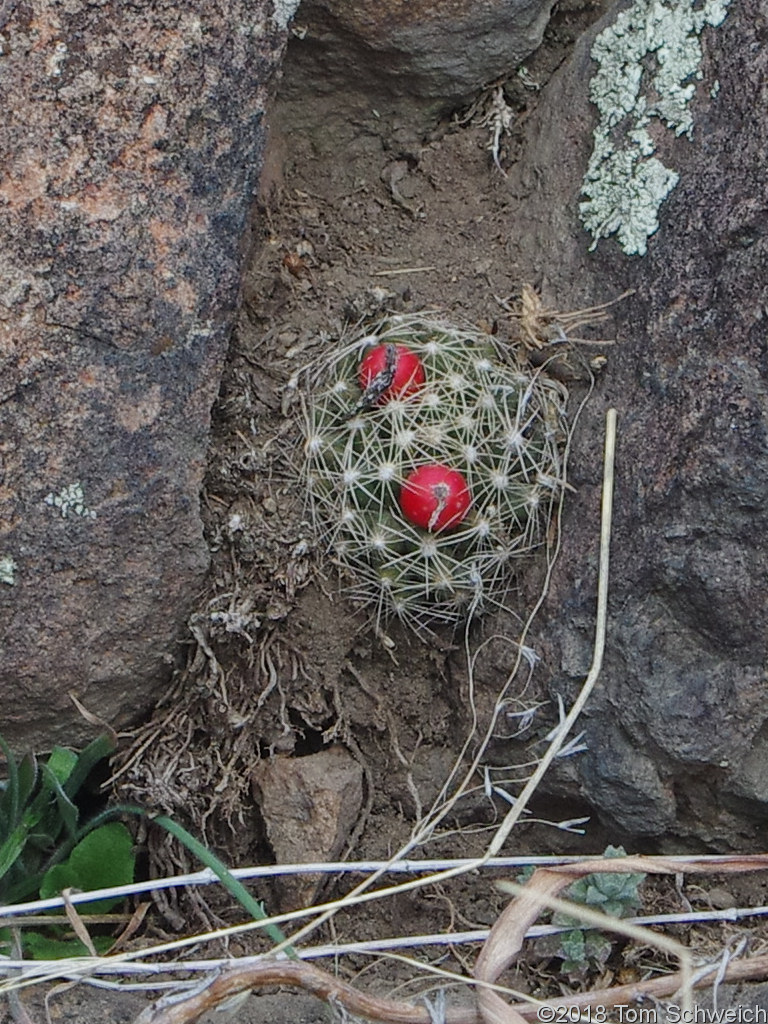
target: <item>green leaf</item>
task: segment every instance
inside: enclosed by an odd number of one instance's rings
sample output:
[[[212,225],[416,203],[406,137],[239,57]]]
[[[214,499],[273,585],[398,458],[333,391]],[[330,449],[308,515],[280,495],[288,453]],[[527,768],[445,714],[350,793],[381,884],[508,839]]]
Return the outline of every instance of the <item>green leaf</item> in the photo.
[[[115,747],[109,736],[103,735],[94,740],[79,754],[60,746],[54,748],[47,761],[42,767],[42,785],[36,801],[43,810],[40,832],[31,837],[32,844],[43,850],[58,845],[61,833],[64,829],[72,842],[76,838],[79,813],[72,800],[95,765]],[[67,855],[68,851],[66,847],[57,851],[56,861]]]
[[[590,880],[593,876],[588,875],[581,878],[568,887],[566,894],[569,899],[576,903],[586,904],[590,885]]]
[[[38,780],[38,766],[37,761],[34,755],[28,753],[23,757],[18,769],[18,793],[19,807],[22,808],[29,802]]]
[[[584,963],[586,958],[584,933],[578,929],[570,932],[563,933],[561,940],[561,954],[566,961],[571,961],[577,963]]]
[[[536,868],[534,864],[528,864],[516,875],[516,880],[519,885],[525,885],[531,878]]]
[[[612,944],[610,940],[600,932],[592,930],[584,933],[585,942],[585,946],[584,950],[586,958],[597,966],[601,966],[607,961],[611,954],[612,950]]]
[[[598,908],[608,915],[619,918],[627,916],[639,906],[640,900],[638,889],[646,876],[641,873],[610,873],[602,872],[588,875],[578,880],[569,887],[566,894],[574,902]],[[623,847],[608,846],[603,855],[607,858],[627,857]],[[555,915],[553,922],[572,926],[574,920],[564,915]]]
[[[224,886],[256,920],[265,920],[267,916],[263,903],[255,899],[238,879],[234,877],[219,858],[203,844],[193,836],[182,826],[166,815],[150,816],[144,809],[130,805],[119,805],[110,812],[134,814],[152,821],[163,828],[186,846],[188,850],[216,874]],[[264,931],[276,944],[284,944],[288,941],[282,931],[272,923],[265,925]],[[294,949],[289,943],[285,948],[287,956],[291,959],[298,958]]]
[[[64,863],[54,865],[46,873],[40,885],[40,895],[43,899],[59,894],[64,888],[73,888],[84,891],[127,884],[133,880],[135,859],[131,834],[123,823],[114,822],[101,826],[90,832],[77,843]],[[119,899],[91,901],[78,905],[78,912],[82,914],[102,912],[119,903]]]
[[[84,748],[76,758],[76,762],[64,784],[65,791],[70,798],[76,794],[98,763],[113,754],[116,748],[115,740],[106,733],[99,736]]]
[[[77,956],[87,956],[91,953],[80,940],[75,937],[69,938],[58,938],[54,936],[38,932],[24,932],[22,943],[24,950],[31,958],[40,960],[59,959]],[[104,953],[112,945],[114,940],[107,936],[91,936],[94,946],[98,953]]]
[[[239,880],[234,877],[220,860],[206,847],[187,831],[184,827],[165,815],[159,815],[150,820],[160,825],[184,844],[199,859],[217,875],[225,887],[256,920],[264,920],[267,916],[262,902],[256,900],[248,891]],[[283,943],[287,940],[281,930],[274,925],[267,925],[264,930],[276,943]],[[295,951],[289,945],[285,950],[292,959],[296,958]]]
[[[0,736],[0,747],[6,759],[8,779],[3,788],[2,798],[0,798],[0,824],[5,832],[16,826],[19,812],[19,789],[18,766],[13,754],[5,740]]]
[[[79,813],[78,809],[67,794],[56,776],[50,773],[49,781],[55,798],[55,804],[58,815],[69,837],[74,840],[76,836]],[[43,774],[48,776],[50,770],[48,765],[43,765]]]
[[[24,848],[29,830],[29,825],[22,821],[0,846],[0,880],[2,880],[16,862]]]
[[[76,761],[76,754],[61,747],[55,747],[40,773],[40,786],[30,805],[30,811],[35,819],[34,831],[31,831],[30,844],[41,851],[55,845],[64,823],[57,811],[56,794],[68,777]]]
[[[53,748],[49,756],[46,766],[49,771],[58,782],[63,785],[69,778],[78,760],[77,755],[72,751],[66,748],[57,746]]]

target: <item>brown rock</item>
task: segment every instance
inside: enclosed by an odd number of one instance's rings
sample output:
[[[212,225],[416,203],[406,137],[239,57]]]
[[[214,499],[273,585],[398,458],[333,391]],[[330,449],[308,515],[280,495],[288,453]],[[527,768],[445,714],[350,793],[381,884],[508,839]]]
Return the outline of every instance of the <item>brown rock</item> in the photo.
[[[341,745],[300,758],[280,757],[260,763],[252,774],[253,790],[266,826],[267,836],[278,864],[333,861],[338,858],[359,816],[363,798],[363,769]],[[307,905],[323,876],[305,875],[285,884],[284,893],[288,902],[295,906]]]
[[[339,102],[337,94],[341,91],[358,96],[359,116],[369,118],[374,107],[378,117],[391,115],[402,127],[406,121],[412,134],[429,125],[437,114],[453,109],[500,76],[513,74],[527,55],[539,46],[554,0],[367,0],[353,4],[340,0],[304,0],[297,16],[295,38],[290,41],[282,97],[297,102],[289,120],[300,124],[302,96],[321,88],[329,97],[324,127],[336,123],[336,108],[354,106],[352,95]],[[305,126],[322,145],[322,125]]]
[[[0,580],[0,648],[3,657],[2,730],[17,746],[41,749],[56,740],[77,741],[85,726],[67,696],[73,690],[88,709],[119,726],[136,717],[156,695],[208,559],[198,507],[212,405],[238,294],[245,228],[259,169],[267,88],[284,46],[286,3],[277,18],[267,0],[230,0],[214,6],[201,2],[120,4],[33,1],[3,6],[0,72],[5,128],[0,139]]]

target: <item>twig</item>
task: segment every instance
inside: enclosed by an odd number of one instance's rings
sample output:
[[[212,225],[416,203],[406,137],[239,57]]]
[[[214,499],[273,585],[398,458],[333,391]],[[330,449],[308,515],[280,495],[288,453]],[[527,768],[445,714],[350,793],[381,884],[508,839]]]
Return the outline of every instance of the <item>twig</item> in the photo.
[[[661,977],[642,981],[548,1000],[544,1005],[554,1008],[565,1007],[580,1009],[601,1005],[614,1006],[644,998],[663,998],[677,993],[683,982],[681,971]],[[723,980],[727,982],[768,978],[768,953],[745,959],[731,961],[726,968]],[[712,976],[718,969],[719,963],[711,964],[706,974],[697,975],[692,984],[695,989],[709,984]],[[512,1004],[524,1019],[536,1020],[540,1007],[524,1004]]]
[[[302,988],[321,999],[343,1007],[348,1012],[375,1021],[384,1021],[390,1024],[431,1024],[432,1019],[427,1007],[370,996],[324,971],[309,964],[267,962],[262,964],[225,973],[214,980],[202,991],[192,996],[185,995],[180,1003],[162,1000],[154,1007],[147,1008],[136,1019],[135,1024],[193,1024],[206,1012],[217,1007],[238,994],[262,986],[280,984]],[[444,1024],[480,1024],[474,1008],[445,1010]]]
[[[514,960],[522,948],[526,931],[544,908],[568,915],[594,927],[620,933],[644,945],[654,946],[679,959],[684,1021],[692,1018],[684,1012],[691,1009],[692,960],[690,951],[680,943],[666,936],[610,916],[587,906],[558,898],[557,894],[573,881],[573,872],[543,868],[536,871],[526,884],[500,883],[499,888],[515,896],[494,925],[475,966],[474,977],[481,981],[494,983]],[[478,991],[478,1005],[485,1024],[520,1024],[521,1015],[517,1009],[506,1003],[494,989],[485,986]],[[606,864],[598,861],[600,872]],[[645,858],[631,858],[639,862]],[[581,877],[588,873],[585,868]],[[627,865],[622,865],[624,874]]]
[[[11,1015],[15,1024],[33,1024],[21,999],[20,994],[16,991],[12,991],[8,993],[8,1002]],[[13,929],[11,933],[12,937],[12,941],[11,945],[15,956],[21,957],[22,953],[22,947],[20,934],[18,930]]]
[[[431,873],[455,869],[510,869],[582,863],[598,855],[573,855],[569,856],[517,856],[488,858],[479,864],[477,858],[452,858],[406,859],[395,861],[336,861],[254,866],[230,869],[230,875],[241,880],[310,874],[367,874],[375,871],[390,874],[408,874]],[[161,889],[220,883],[220,879],[210,868],[196,872],[71,894],[69,898],[72,904],[141,894]],[[15,917],[24,915],[26,924],[43,924],[51,921],[30,919],[26,915],[63,907],[64,901],[60,896],[0,907],[0,927],[8,926]],[[706,862],[714,873],[724,864],[727,871],[733,855],[710,855],[706,856],[676,855],[664,860],[676,864],[680,873],[692,862]],[[96,923],[112,923],[126,920],[126,914],[89,915],[89,921]],[[702,914],[715,914],[717,920],[735,920],[739,910],[730,908]],[[744,914],[758,913],[762,908],[744,910]]]
[[[376,955],[407,948],[446,945],[454,946],[486,942],[491,929],[478,929],[473,931],[457,932],[445,931],[438,934],[400,935],[392,937],[306,947],[297,951],[300,959],[309,961],[329,957],[337,958],[348,955]],[[665,927],[674,924],[733,922],[752,916],[768,916],[768,906],[751,907],[640,916],[623,919],[628,923],[643,926]],[[178,972],[179,962],[157,963],[119,963],[104,959],[98,968],[98,974],[149,975]],[[249,957],[223,957],[182,961],[185,972],[211,972],[229,967],[246,966],[263,960],[263,954]],[[525,934],[526,941],[571,930],[566,925],[537,924],[530,927]],[[0,960],[0,974],[29,970],[31,961],[11,958]],[[36,965],[41,968],[50,962],[37,960]],[[82,979],[91,984],[97,983],[92,977]],[[61,918],[50,918],[47,922],[60,922]],[[114,947],[109,953],[118,951]],[[149,905],[142,903],[142,909]],[[741,865],[735,865],[741,871]]]
[[[128,968],[124,973],[130,973],[131,962],[206,941],[211,938],[252,930],[265,922],[248,922],[247,924],[191,937],[151,948],[102,958],[81,957],[46,963],[27,963],[27,976],[0,984],[0,991],[9,991],[57,978],[75,979],[79,976],[106,970],[113,971]],[[599,871],[605,873],[636,871],[654,874],[678,874],[681,866],[679,858],[651,857],[625,857],[627,858],[588,861],[560,866],[556,872],[572,880],[582,874]],[[768,855],[746,855],[741,856],[685,858],[686,872],[693,874],[712,873],[712,861],[716,859],[718,872],[727,873],[768,870]],[[240,972],[269,968],[284,972],[279,978],[283,983],[304,986],[302,979],[310,976],[294,971],[298,966],[307,967],[290,961],[262,960],[255,965],[251,963]],[[364,902],[429,883],[433,878],[419,879],[400,886],[359,895],[353,902]],[[280,923],[303,916],[326,913],[336,903],[295,912],[270,919],[272,923]],[[140,965],[158,973],[185,966],[183,961],[174,963]],[[242,988],[253,987],[260,975],[238,973],[237,977],[248,977]],[[141,1023],[162,1024],[174,1018],[161,1018],[156,1021],[146,1017]],[[193,1016],[175,1018],[181,1021],[195,1021]],[[335,979],[326,980],[327,985],[337,986]],[[479,1018],[466,1018],[469,1024],[475,1024]],[[760,960],[756,969],[762,970],[764,961]],[[731,977],[730,970],[729,966],[726,979]],[[621,989],[622,999],[626,992]]]
[[[304,963],[265,963],[224,973],[192,997],[186,993],[174,1002],[164,1000],[142,1012],[134,1024],[193,1024],[204,1013],[245,991],[269,985],[281,984],[301,988],[326,1001],[333,1001],[351,1013],[389,1024],[432,1024],[428,1008],[407,1003],[373,997],[319,969]],[[660,978],[538,1002],[508,1004],[516,1017],[527,1020],[536,1020],[542,1006],[583,1008],[599,1005],[608,1007],[633,1001],[644,996],[664,997],[677,993],[683,982],[682,971]],[[768,953],[745,960],[732,961],[725,970],[724,981],[760,978],[768,975]],[[444,1024],[484,1024],[484,1017],[472,1007],[446,1008]],[[714,963],[707,972],[694,978],[694,987],[706,986],[719,966]],[[502,1016],[501,1021],[515,1018]],[[489,987],[480,991],[493,991]]]
[[[408,267],[377,271],[371,275],[375,277],[394,276],[413,273],[429,272],[434,271],[438,268],[434,266],[422,266],[418,267]]]
[[[606,427],[603,482],[599,566],[595,639],[592,664],[580,693],[532,775],[496,833],[488,849],[488,857],[497,855],[523,812],[585,705],[597,681],[602,665],[606,632],[610,541],[612,517],[616,431],[616,409],[609,409],[606,416]]]

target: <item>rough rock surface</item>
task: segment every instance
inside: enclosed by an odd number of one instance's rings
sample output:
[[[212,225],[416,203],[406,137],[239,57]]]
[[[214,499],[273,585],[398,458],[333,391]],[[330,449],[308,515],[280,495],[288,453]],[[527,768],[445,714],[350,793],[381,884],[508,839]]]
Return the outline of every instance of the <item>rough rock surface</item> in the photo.
[[[768,247],[765,206],[768,172],[764,158],[768,125],[753,114],[768,102],[765,18],[756,0],[733,6],[721,28],[704,30],[702,76],[692,105],[695,125],[692,140],[661,132],[657,150],[681,178],[660,209],[661,229],[649,239],[647,257],[626,256],[613,238],[601,240],[593,253],[577,215],[581,180],[588,160],[595,114],[587,99],[594,31],[581,40],[572,60],[552,82],[530,127],[529,150],[509,184],[532,195],[515,227],[523,237],[535,237],[534,255],[519,253],[520,266],[544,283],[545,296],[562,310],[612,299],[629,287],[636,293],[616,308],[615,325],[618,343],[576,433],[570,479],[579,492],[569,498],[562,555],[536,641],[552,674],[550,690],[574,695],[591,662],[604,412],[611,405],[619,410],[619,435],[611,575],[609,637],[603,673],[584,720],[590,752],[572,762],[587,798],[622,832],[653,837],[674,830],[702,842],[734,847],[749,840],[768,806],[768,707],[765,700],[766,633],[768,620],[768,506],[768,346],[766,342]],[[614,11],[595,30],[612,22]]]
[[[349,4],[341,0],[304,0],[297,15],[295,34],[287,51],[283,98],[301,105],[304,95],[321,89],[328,97],[327,121],[334,123],[339,89],[345,93],[342,103],[347,119],[354,92],[358,93],[360,117],[367,118],[375,107],[378,117],[393,115],[416,133],[419,123],[428,124],[436,112],[444,112],[473,98],[477,91],[503,75],[509,76],[540,43],[554,0],[406,0]],[[319,136],[323,126],[307,124],[306,129]],[[300,113],[296,110],[290,119],[296,123]]]
[[[337,745],[313,754],[295,758],[277,757],[269,761],[261,761],[254,770],[252,777],[254,794],[266,827],[267,834],[278,864],[333,861],[338,859],[357,821],[363,803],[363,768],[343,747]],[[283,889],[284,902],[297,906],[308,906],[322,876],[307,875],[285,882]]]
[[[263,116],[269,83],[284,46],[288,4],[234,0],[218,4],[50,2],[32,0],[2,6],[0,81],[4,102],[4,127],[0,136],[0,367],[0,649],[3,657],[2,730],[15,746],[41,749],[55,740],[75,741],[86,727],[67,696],[71,690],[93,712],[118,726],[141,713],[155,692],[208,560],[198,509],[212,404],[237,300],[246,226],[264,138]]]

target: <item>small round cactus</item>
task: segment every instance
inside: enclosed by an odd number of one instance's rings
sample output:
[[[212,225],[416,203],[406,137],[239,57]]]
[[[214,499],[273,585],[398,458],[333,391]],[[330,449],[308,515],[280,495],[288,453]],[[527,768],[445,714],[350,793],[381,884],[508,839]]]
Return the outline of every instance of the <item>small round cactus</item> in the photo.
[[[558,501],[564,484],[562,450],[567,434],[565,423],[566,390],[557,382],[505,359],[489,336],[418,315],[389,317],[326,361],[312,381],[307,405],[305,478],[319,535],[349,580],[352,596],[374,605],[378,619],[394,613],[420,631],[433,619],[454,622],[500,601],[508,586],[510,563],[543,542],[553,504]]]

